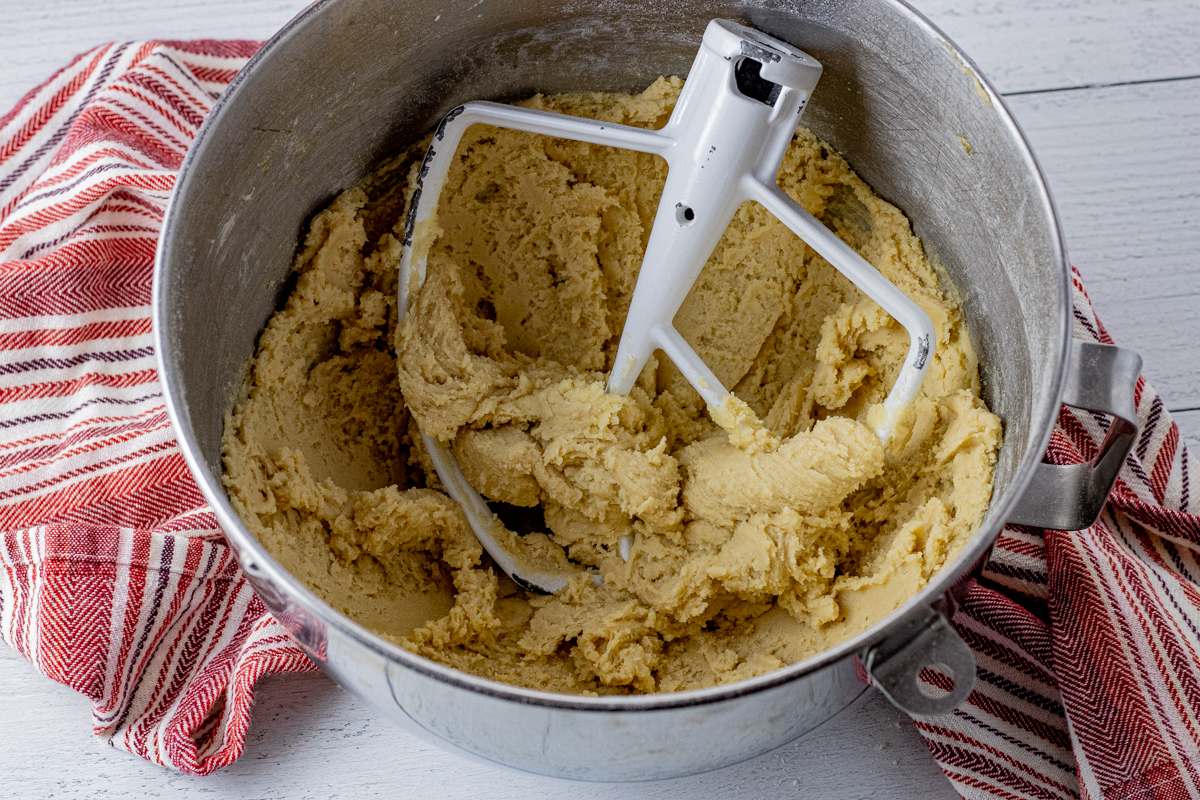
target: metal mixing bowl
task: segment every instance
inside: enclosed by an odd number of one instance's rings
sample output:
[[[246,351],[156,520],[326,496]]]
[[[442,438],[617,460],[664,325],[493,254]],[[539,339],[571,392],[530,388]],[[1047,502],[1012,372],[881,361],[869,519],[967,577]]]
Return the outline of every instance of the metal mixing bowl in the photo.
[[[488,0],[470,5],[408,0],[321,0],[302,13],[259,52],[216,105],[182,167],[160,242],[153,309],[161,373],[182,450],[248,576],[271,611],[334,680],[410,730],[485,758],[542,774],[600,780],[665,778],[711,769],[768,751],[815,727],[863,692],[851,659],[861,654],[899,703],[916,712],[935,713],[948,705],[915,692],[916,674],[923,665],[941,660],[956,673],[955,703],[974,677],[970,652],[932,608],[984,556],[1037,470],[1056,416],[1070,354],[1067,264],[1056,214],[1031,150],[996,93],[962,53],[918,13],[897,0],[754,0],[749,2]],[[839,149],[874,190],[907,213],[933,262],[959,287],[982,368],[985,399],[1006,425],[991,508],[973,542],[913,599],[862,634],[808,661],[730,686],[666,695],[592,698],[550,694],[489,681],[423,659],[387,642],[327,606],[274,561],[234,514],[221,483],[222,416],[239,399],[246,365],[268,318],[279,305],[300,234],[313,214],[460,102],[582,89],[638,91],[658,76],[686,73],[706,23],[716,17],[738,20],[798,46],[820,60],[825,70],[803,122]]]

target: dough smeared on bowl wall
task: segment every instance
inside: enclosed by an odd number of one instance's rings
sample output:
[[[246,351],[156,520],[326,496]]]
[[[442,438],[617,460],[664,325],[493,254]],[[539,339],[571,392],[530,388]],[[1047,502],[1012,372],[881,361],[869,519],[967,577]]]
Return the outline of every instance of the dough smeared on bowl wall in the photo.
[[[758,204],[742,205],[675,320],[677,329],[763,426],[755,442],[732,442],[710,419],[693,389],[666,359],[652,360],[628,397],[603,392],[667,169],[655,156],[476,125],[466,133],[439,204],[425,283],[399,326],[394,302],[404,195],[425,142],[418,142],[315,217],[295,265],[298,284],[262,335],[247,397],[225,421],[225,482],[236,510],[274,556],[337,609],[415,653],[485,677],[551,691],[606,694],[699,688],[748,678],[809,657],[873,625],[913,595],[971,538],[988,506],[1002,424],[980,401],[978,366],[956,295],[939,282],[905,216],[873,193],[831,148],[800,128],[784,160],[778,184],[923,308],[935,323],[937,351],[920,393],[885,449],[864,423],[895,381],[909,345],[906,331]],[[528,595],[490,565],[454,502],[442,493],[417,432],[449,442],[466,475],[531,546],[564,546],[572,559],[601,572],[603,586],[582,577],[554,596]],[[526,106],[644,127],[664,124],[683,82],[662,78],[637,96],[594,93],[531,98]],[[631,534],[635,543],[628,563],[619,557],[617,542]]]

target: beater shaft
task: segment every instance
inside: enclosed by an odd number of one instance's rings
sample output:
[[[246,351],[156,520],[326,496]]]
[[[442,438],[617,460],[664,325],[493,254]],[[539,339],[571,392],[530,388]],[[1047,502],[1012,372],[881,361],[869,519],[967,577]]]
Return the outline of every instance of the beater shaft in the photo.
[[[933,326],[927,314],[845,243],[777,187],[776,176],[803,111],[820,76],[821,65],[802,51],[750,28],[724,20],[711,20],[669,122],[657,131],[481,101],[458,106],[443,118],[425,157],[406,223],[398,293],[400,318],[406,314],[410,295],[423,285],[434,212],[461,137],[467,128],[478,123],[660,155],[667,161],[668,173],[607,386],[609,392],[627,395],[655,349],[664,351],[713,411],[722,407],[732,396],[673,326],[674,318],[741,203],[756,200],[897,320],[909,332],[910,344],[905,363],[885,402],[883,419],[875,422],[875,434],[886,443],[905,407],[917,394],[934,352]],[[527,586],[551,592],[562,588],[573,572],[570,565],[535,563],[501,544],[492,533],[499,521],[465,477],[448,446],[425,435],[431,459],[450,495],[460,503],[477,537],[503,570]],[[630,539],[620,542],[620,555],[628,559]]]

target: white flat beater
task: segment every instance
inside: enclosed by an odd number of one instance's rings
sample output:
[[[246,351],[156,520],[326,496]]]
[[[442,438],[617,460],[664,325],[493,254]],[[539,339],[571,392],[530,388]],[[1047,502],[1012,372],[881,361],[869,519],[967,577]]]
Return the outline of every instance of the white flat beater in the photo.
[[[399,278],[399,314],[403,320],[411,293],[423,286],[429,245],[427,228],[461,137],[475,123],[661,155],[670,167],[607,385],[607,392],[627,395],[654,350],[662,349],[714,412],[732,396],[674,328],[673,319],[739,206],[747,200],[756,200],[897,320],[909,332],[910,344],[904,366],[884,403],[885,419],[874,431],[886,444],[899,415],[918,392],[934,350],[933,326],[927,314],[845,243],[777,187],[776,176],[801,115],[820,76],[823,67],[806,53],[753,29],[725,20],[710,21],[669,123],[655,131],[489,102],[469,102],[454,109],[442,120],[427,153],[409,211]],[[422,438],[447,493],[461,504],[472,529],[496,564],[525,588],[552,593],[581,571],[573,565],[549,567],[505,546],[496,535],[504,526],[463,474],[449,447],[426,435]],[[621,557],[628,559],[631,536],[620,543]]]

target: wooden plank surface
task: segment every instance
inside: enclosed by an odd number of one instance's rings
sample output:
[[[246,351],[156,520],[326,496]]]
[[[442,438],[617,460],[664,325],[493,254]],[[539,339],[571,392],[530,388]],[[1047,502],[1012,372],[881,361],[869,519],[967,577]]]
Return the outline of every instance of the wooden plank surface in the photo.
[[[1070,259],[1081,271],[1099,315],[1116,342],[1140,352],[1144,360],[1144,372],[1171,411],[1200,408],[1200,146],[1200,78],[1006,97],[1007,102],[1027,135],[1048,179],[1063,223]],[[1200,445],[1200,433],[1192,424],[1186,432],[1192,447]]]
[[[951,800],[957,796],[928,755],[910,720],[899,714],[874,691],[810,735],[750,762],[684,779],[636,784],[577,783],[538,777],[468,761],[409,736],[320,675],[275,676],[260,683],[245,755],[230,767],[203,779],[172,772],[112,749],[91,735],[87,703],[72,691],[42,677],[13,651],[0,645],[0,690],[6,731],[20,731],[20,737],[9,736],[0,750],[0,798],[130,798],[190,798],[202,793],[222,798],[454,798],[458,800],[530,800],[557,795],[577,800],[740,798],[779,800],[798,797]]]
[[[1192,447],[1200,447],[1200,272],[1200,147],[1200,2],[1099,0],[917,0],[916,6],[970,54],[1003,94],[1035,147],[1059,206],[1073,262],[1083,271],[1101,316],[1118,341],[1144,353],[1147,376],[1163,394]],[[872,693],[811,736],[767,756],[704,776],[632,787],[552,781],[473,764],[410,738],[319,676],[280,676],[261,684],[245,757],[224,772],[202,780],[171,773],[109,748],[91,735],[86,700],[40,676],[15,652],[0,646],[0,708],[12,732],[0,750],[0,797],[187,797],[206,792],[221,797],[322,797],[421,796],[524,798],[563,794],[579,798],[674,797],[950,797],[954,795],[923,748],[911,723]],[[0,113],[77,52],[111,39],[219,37],[266,38],[306,4],[298,0],[33,0],[7,3],[0,50]]]
[[[302,0],[147,0],[32,0],[28,2],[4,0],[4,27],[0,37],[3,47],[0,51],[0,114],[4,113],[27,91],[67,63],[75,55],[103,42],[148,39],[234,38],[265,40],[308,4]]]
[[[1185,0],[916,0],[911,2],[960,46],[1003,93],[1042,91],[1131,82],[1141,82],[1200,76],[1200,2]]]
[[[914,5],[967,52],[1002,93],[1027,92],[1126,82],[1200,76],[1200,3],[1195,0],[1080,0],[914,0]],[[4,70],[0,72],[0,107],[8,108],[25,91],[78,52],[103,41],[145,38],[267,38],[307,4],[301,0],[163,0],[159,2],[120,0],[32,0],[28,2],[5,2]]]
[[[1200,455],[1200,407],[1183,411],[1177,411],[1172,415],[1179,427],[1183,438],[1193,455]]]

